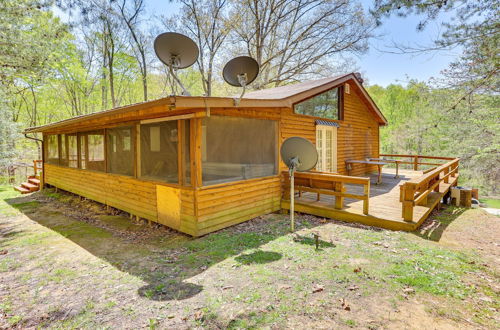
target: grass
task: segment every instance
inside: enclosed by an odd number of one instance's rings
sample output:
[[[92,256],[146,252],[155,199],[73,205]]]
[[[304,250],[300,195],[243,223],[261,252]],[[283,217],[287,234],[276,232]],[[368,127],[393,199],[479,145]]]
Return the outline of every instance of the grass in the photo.
[[[468,249],[446,247],[438,242],[409,233],[362,229],[330,222],[325,223],[314,217],[297,215],[299,226],[297,234],[289,234],[287,217],[274,213],[261,220],[224,230],[195,239],[169,232],[149,233],[142,227],[133,230],[146,235],[140,241],[132,241],[117,235],[112,228],[120,232],[127,228],[130,220],[115,216],[102,218],[106,228],[65,216],[62,209],[52,210],[50,202],[34,203],[28,199],[12,204],[12,192],[0,189],[0,206],[6,212],[23,212],[38,223],[33,225],[14,217],[15,224],[5,223],[2,228],[15,228],[18,232],[0,243],[0,250],[8,247],[9,253],[0,257],[0,270],[7,281],[15,283],[0,306],[8,321],[22,327],[37,310],[59,306],[61,316],[66,314],[65,306],[72,306],[72,314],[44,325],[56,328],[84,328],[121,327],[115,321],[125,322],[135,328],[145,327],[154,328],[196,327],[237,329],[248,328],[299,327],[302,320],[322,320],[333,327],[371,327],[359,316],[372,308],[374,315],[385,315],[415,297],[420,301],[437,301],[439,305],[427,314],[456,321],[468,315],[475,315],[473,321],[481,326],[490,327],[495,326],[490,309],[498,308],[498,295],[490,286],[499,277],[481,262],[481,255]],[[473,213],[457,208],[448,208],[434,218],[446,227]],[[68,196],[60,194],[57,198],[68,202],[71,208],[78,208]],[[343,298],[350,304],[351,312],[344,310],[340,303]],[[471,286],[471,277],[493,280],[477,280]],[[317,243],[313,235],[316,231],[320,236]],[[491,300],[478,302],[481,296]],[[455,313],[447,312],[451,308],[457,309]],[[383,318],[376,322],[389,322]]]
[[[500,199],[480,199],[480,202],[486,204],[487,207],[492,208],[500,209]]]

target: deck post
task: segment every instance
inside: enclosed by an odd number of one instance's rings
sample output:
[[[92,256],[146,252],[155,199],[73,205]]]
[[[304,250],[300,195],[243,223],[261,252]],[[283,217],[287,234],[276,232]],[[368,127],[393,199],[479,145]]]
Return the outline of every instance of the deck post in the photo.
[[[369,207],[370,189],[370,182],[369,180],[365,186],[364,184],[364,194],[366,198],[363,202],[363,214],[368,215],[369,211]]]
[[[450,171],[450,166],[448,166],[444,169],[444,173],[443,173],[445,177],[444,179],[444,183],[449,183],[449,176],[447,176]]]
[[[418,156],[414,156],[413,170],[417,171],[418,169],[418,161],[419,157]]]
[[[343,207],[344,197],[342,196],[335,196],[335,208],[338,209],[342,209]],[[340,193],[346,192],[344,186],[342,182],[335,182],[334,187],[334,191]]]
[[[402,214],[402,216],[405,221],[412,221],[413,219],[414,197],[414,193],[415,195],[416,188],[415,184],[409,183],[407,181],[404,185],[403,190]]]

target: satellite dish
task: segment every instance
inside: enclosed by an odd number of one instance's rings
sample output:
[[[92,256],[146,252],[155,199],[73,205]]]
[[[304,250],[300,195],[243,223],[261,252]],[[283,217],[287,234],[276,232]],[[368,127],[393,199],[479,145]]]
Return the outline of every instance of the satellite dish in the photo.
[[[316,149],[314,145],[308,140],[304,138],[300,137],[290,137],[284,141],[281,147],[280,152],[282,158],[285,164],[290,168],[294,167],[294,170],[301,171],[308,171],[315,167],[317,163],[318,159],[318,154]]]
[[[169,67],[169,70],[173,77],[183,90],[183,95],[190,95],[177,76],[176,70],[189,67],[195,63],[199,55],[199,49],[195,42],[185,35],[173,32],[167,32],[159,35],[155,38],[154,45],[154,49],[157,56],[161,61]]]
[[[235,105],[238,105],[246,90],[246,86],[254,81],[258,75],[259,71],[259,65],[256,60],[251,57],[247,56],[242,56],[231,59],[229,62],[227,62],[223,69],[223,77],[225,81],[229,84],[233,86],[239,87],[243,87],[242,93],[238,99],[235,99]]]
[[[280,150],[280,154],[283,161],[289,169],[290,181],[290,213],[291,231],[294,232],[294,171],[308,171],[312,169],[316,166],[318,159],[318,154],[314,145],[306,139],[301,137],[290,137],[283,142]]]

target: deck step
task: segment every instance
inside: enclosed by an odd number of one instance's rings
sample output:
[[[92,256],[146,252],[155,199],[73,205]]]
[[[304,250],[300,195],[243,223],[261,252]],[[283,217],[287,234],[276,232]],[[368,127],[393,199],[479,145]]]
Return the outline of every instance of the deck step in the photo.
[[[27,181],[30,183],[34,185],[39,186],[40,184],[40,180],[35,178],[31,178]]]
[[[22,194],[26,194],[31,192],[30,190],[25,188],[21,186],[15,186],[14,189]]]
[[[39,190],[39,186],[28,182],[24,182],[20,185],[24,188],[29,190],[30,191],[35,191]]]

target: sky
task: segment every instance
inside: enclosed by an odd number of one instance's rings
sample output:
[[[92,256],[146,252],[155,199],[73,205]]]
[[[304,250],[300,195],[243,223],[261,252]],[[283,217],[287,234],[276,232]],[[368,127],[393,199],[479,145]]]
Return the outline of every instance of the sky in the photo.
[[[383,24],[374,32],[379,36],[370,41],[368,52],[355,58],[357,62],[357,66],[368,84],[386,86],[392,83],[406,84],[410,78],[422,81],[426,81],[433,77],[439,77],[441,70],[445,69],[452,60],[457,56],[457,52],[436,52],[418,55],[390,53],[390,44],[399,43],[413,45],[430,45],[442,29],[439,19],[429,24],[424,31],[417,31],[416,27],[420,20],[416,15],[403,18],[394,16],[383,20]],[[146,0],[149,14],[171,16],[179,10],[180,6],[177,2],[166,0]],[[374,0],[360,0],[366,11]]]
[[[433,77],[438,77],[441,70],[445,69],[452,60],[457,56],[456,52],[423,54],[417,56],[408,54],[390,54],[390,45],[394,42],[407,44],[430,45],[442,29],[439,21],[430,23],[423,32],[416,31],[416,27],[420,20],[416,15],[404,18],[392,16],[384,20],[382,26],[375,31],[379,37],[371,40],[368,52],[356,58],[359,70],[370,85],[376,84],[386,86],[392,83],[406,84],[409,79],[416,79],[420,81],[426,81]],[[165,0],[147,0],[149,11],[158,14],[172,14],[178,11],[180,7],[178,3]],[[360,0],[363,6],[367,11],[374,0]]]

